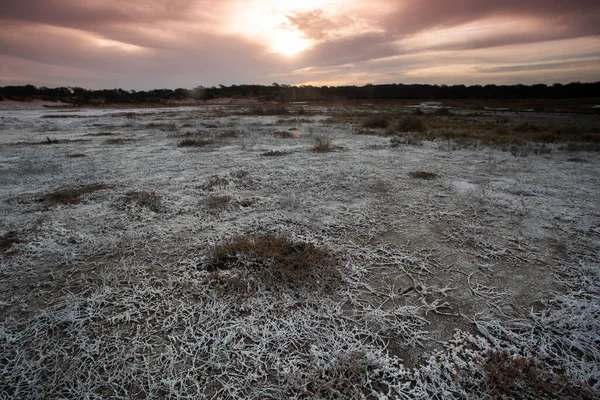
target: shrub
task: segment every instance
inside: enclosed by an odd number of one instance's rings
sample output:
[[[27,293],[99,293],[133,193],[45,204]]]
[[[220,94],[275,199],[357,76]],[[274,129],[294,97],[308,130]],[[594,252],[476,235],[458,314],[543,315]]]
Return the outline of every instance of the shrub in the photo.
[[[384,129],[388,127],[389,126],[391,121],[389,116],[385,115],[374,115],[369,117],[362,123],[362,127],[367,128],[373,129],[378,128]]]
[[[270,287],[285,286],[305,286],[323,289],[331,289],[340,282],[341,275],[334,266],[336,261],[332,254],[326,249],[309,243],[294,241],[286,237],[269,235],[259,236],[242,235],[234,238],[228,242],[215,246],[212,252],[207,265],[207,271],[236,270],[249,285],[261,283]]]
[[[322,153],[324,152],[328,152],[332,151],[331,141],[329,138],[322,136],[317,136],[314,141],[313,147],[313,151],[316,152]]]
[[[398,133],[407,132],[425,132],[426,128],[422,120],[418,117],[411,115],[402,118],[396,121],[388,127],[387,132],[388,135],[393,135]]]
[[[430,172],[422,171],[412,171],[414,172],[409,172],[409,176],[416,179],[428,180],[432,180],[438,177],[438,174]]]

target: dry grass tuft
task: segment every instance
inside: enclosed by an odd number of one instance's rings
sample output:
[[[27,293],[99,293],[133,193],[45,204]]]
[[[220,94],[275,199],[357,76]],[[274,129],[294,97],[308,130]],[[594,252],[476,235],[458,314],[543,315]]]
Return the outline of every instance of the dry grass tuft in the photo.
[[[160,212],[162,209],[162,200],[161,196],[154,191],[134,191],[126,193],[122,203],[127,206],[136,205],[147,208],[155,212]]]
[[[214,175],[208,178],[208,179],[202,187],[203,189],[210,190],[214,189],[216,187],[221,187],[226,186],[229,184],[229,180],[223,177],[221,177],[217,175]],[[242,171],[245,172],[247,171]]]
[[[104,184],[96,184],[94,185],[89,185],[81,187],[70,187],[46,194],[42,200],[46,202],[49,206],[58,204],[67,205],[80,203],[83,199],[83,195],[110,188]]]
[[[416,179],[428,180],[432,180],[438,178],[438,174],[430,172],[422,171],[411,171],[413,172],[409,172],[409,176]]]
[[[327,152],[331,152],[332,150],[331,139],[328,138],[323,136],[317,136],[314,141],[312,151],[322,153]]]
[[[17,232],[13,231],[9,231],[3,235],[0,235],[0,254],[6,256],[10,256],[16,254],[17,252],[13,250],[13,251],[10,250],[13,244],[21,243],[21,239],[18,236]]]
[[[336,261],[334,256],[325,248],[279,236],[268,235],[260,236],[243,235],[236,237],[230,241],[216,246],[213,250],[207,267],[208,271],[235,270],[250,287],[262,284],[268,287],[278,286],[293,287],[308,287],[331,290],[340,282],[341,275],[335,267]]]
[[[212,196],[207,199],[206,204],[209,209],[214,210],[222,210],[228,207],[232,199],[232,197],[227,195],[223,195],[221,196]]]
[[[391,122],[391,118],[387,115],[372,115],[362,122],[362,127],[370,129],[376,129],[378,128],[383,129],[388,128]]]
[[[210,139],[183,139],[185,140],[181,140],[178,144],[178,147],[202,147],[210,145],[214,143],[214,141]]]
[[[75,154],[70,154],[65,157],[69,158],[80,158],[87,157],[87,155],[82,153],[73,153]]]
[[[289,131],[276,131],[278,132],[274,132],[274,136],[281,138],[294,138],[295,136],[295,134],[293,132]]]
[[[426,131],[426,127],[421,118],[413,115],[409,115],[402,118],[389,125],[386,132],[388,135],[392,135],[405,132],[422,132]]]
[[[593,399],[593,394],[586,390],[577,386],[566,377],[552,373],[548,365],[536,359],[514,356],[504,351],[488,351],[485,355],[487,359],[482,366],[488,380],[488,386],[495,398],[517,398],[524,397],[526,393],[541,398],[586,399]]]
[[[263,156],[272,157],[284,156],[289,154],[290,153],[283,151],[271,150],[262,154]]]

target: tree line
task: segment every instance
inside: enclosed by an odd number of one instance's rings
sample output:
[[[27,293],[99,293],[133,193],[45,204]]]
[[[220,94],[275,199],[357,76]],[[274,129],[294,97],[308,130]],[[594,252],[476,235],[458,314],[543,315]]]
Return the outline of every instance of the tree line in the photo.
[[[210,100],[222,98],[255,98],[261,101],[277,101],[281,102],[294,101],[354,100],[441,99],[548,99],[600,97],[600,82],[588,83],[573,82],[568,84],[502,85],[470,85],[386,84],[355,86],[317,86],[303,85],[297,86],[274,83],[270,85],[238,85],[211,87],[198,86],[192,89],[179,88],[175,89],[156,89],[145,91],[114,89],[91,90],[78,87],[59,87],[55,88],[39,87],[32,85],[0,87],[0,100],[31,101],[37,99],[49,101],[59,101],[75,104],[140,103],[165,103],[184,100]]]

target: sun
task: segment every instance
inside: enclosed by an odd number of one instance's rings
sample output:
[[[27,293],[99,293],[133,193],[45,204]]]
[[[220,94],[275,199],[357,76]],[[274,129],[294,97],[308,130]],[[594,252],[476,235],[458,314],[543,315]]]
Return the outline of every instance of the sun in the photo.
[[[310,41],[303,37],[303,36],[300,32],[280,29],[277,29],[272,32],[271,45],[273,51],[289,57],[293,56],[310,47]]]

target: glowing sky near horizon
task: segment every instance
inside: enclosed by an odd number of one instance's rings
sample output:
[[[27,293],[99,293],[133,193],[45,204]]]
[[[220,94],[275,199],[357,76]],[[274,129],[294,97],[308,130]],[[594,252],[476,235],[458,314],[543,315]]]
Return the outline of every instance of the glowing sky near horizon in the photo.
[[[273,83],[328,85],[382,83],[480,84],[548,83],[600,81],[600,1],[594,0],[372,0],[368,2],[355,0],[130,0],[126,2],[114,0],[0,0],[0,86],[31,83],[40,86],[121,87],[127,89],[171,88],[252,83],[268,84]]]

